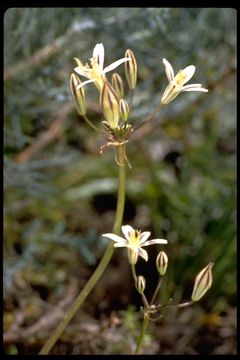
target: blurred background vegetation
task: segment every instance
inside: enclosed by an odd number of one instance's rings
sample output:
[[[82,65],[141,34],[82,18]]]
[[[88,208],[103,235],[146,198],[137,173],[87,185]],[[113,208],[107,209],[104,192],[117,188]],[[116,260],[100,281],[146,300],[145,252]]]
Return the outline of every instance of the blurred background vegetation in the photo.
[[[111,232],[116,202],[117,178],[117,167],[114,160],[114,150],[107,149],[101,156],[98,149],[106,140],[88,127],[77,113],[69,92],[69,78],[75,64],[72,57],[79,57],[83,63],[87,62],[96,43],[104,43],[106,66],[124,55],[126,48],[132,49],[138,62],[138,85],[134,99],[131,120],[135,127],[156,108],[167,83],[162,58],[168,59],[176,72],[192,63],[197,67],[192,83],[200,83],[210,91],[206,93],[184,92],[159,113],[158,117],[135,133],[127,147],[128,155],[132,168],[127,170],[127,198],[124,222],[141,229],[151,231],[153,237],[168,238],[169,244],[163,248],[169,256],[169,266],[161,295],[162,302],[172,297],[175,302],[189,299],[196,273],[210,261],[214,262],[212,287],[202,301],[187,309],[166,311],[160,322],[151,323],[143,350],[147,354],[236,354],[236,69],[236,11],[228,8],[12,8],[5,13],[4,20],[4,263],[3,269],[5,354],[37,353],[91,274],[101,258],[108,240],[100,237],[103,232]],[[51,352],[57,354],[130,354],[140,324],[135,320],[141,303],[132,283],[125,250],[121,249],[116,251],[103,277]],[[139,260],[138,271],[147,277],[147,292],[151,294],[156,284],[155,258],[159,248],[151,247],[147,264]],[[94,85],[86,86],[88,115],[96,125],[103,121]],[[116,70],[124,77],[124,65]]]

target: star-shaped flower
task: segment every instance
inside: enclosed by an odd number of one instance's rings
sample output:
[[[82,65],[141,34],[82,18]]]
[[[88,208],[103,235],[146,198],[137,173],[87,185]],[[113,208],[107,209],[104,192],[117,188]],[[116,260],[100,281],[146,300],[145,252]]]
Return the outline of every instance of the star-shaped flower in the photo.
[[[78,66],[73,69],[79,75],[85,77],[89,79],[80,84],[78,88],[82,87],[88,83],[94,82],[98,89],[98,91],[102,89],[105,78],[105,74],[110,71],[111,71],[123,63],[130,60],[130,58],[122,58],[116,61],[104,68],[103,69],[104,63],[104,47],[102,43],[98,43],[94,48],[92,57],[90,60],[91,67],[87,63],[84,67],[81,62],[78,58],[74,58]]]
[[[197,84],[183,85],[186,83],[191,79],[195,72],[195,67],[194,65],[190,65],[188,66],[184,69],[179,71],[176,76],[174,76],[174,72],[172,67],[170,63],[164,58],[163,63],[165,67],[166,74],[169,81],[169,84],[166,89],[162,97],[161,102],[163,104],[167,104],[170,102],[183,91],[195,91],[208,92],[208,90],[204,88],[203,89],[201,84]]]
[[[142,249],[142,247],[147,246],[154,244],[166,244],[168,241],[164,239],[157,239],[147,240],[151,233],[147,231],[146,232],[142,232],[138,230],[133,229],[130,225],[126,225],[121,227],[123,233],[125,238],[119,236],[112,233],[108,233],[101,235],[115,241],[114,247],[127,247],[130,252],[129,253],[130,256],[129,259],[132,259],[131,263],[136,263],[139,254],[145,261],[148,261],[148,255],[146,250]]]

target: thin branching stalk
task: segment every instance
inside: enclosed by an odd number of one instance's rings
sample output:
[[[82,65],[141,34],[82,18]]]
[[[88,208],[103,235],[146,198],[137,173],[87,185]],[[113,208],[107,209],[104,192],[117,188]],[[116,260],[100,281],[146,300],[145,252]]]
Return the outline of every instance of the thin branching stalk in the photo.
[[[159,106],[154,109],[156,110],[152,110],[154,111],[149,115],[147,119],[137,125],[134,130],[137,130],[148,122],[154,119],[158,113],[159,113],[162,107],[162,104],[159,105]]]
[[[68,324],[84,302],[89,294],[95,286],[101,276],[105,270],[111,258],[114,251],[114,247],[111,241],[107,247],[103,256],[98,266],[84,287],[81,291],[76,299],[62,320],[42,348],[39,353],[41,355],[47,355],[51,350],[61,335]],[[115,217],[115,221],[113,227],[113,233],[119,234],[121,228],[123,216],[125,203],[126,176],[125,153],[125,145],[123,144],[117,147],[117,153],[119,168],[119,173],[118,177],[119,181],[117,204]]]
[[[155,308],[155,310],[165,307],[170,308],[183,308],[189,306],[190,306],[195,302],[191,300],[192,301],[184,302],[186,303],[176,304],[172,304],[170,305],[169,303],[162,305],[157,305]]]
[[[103,132],[91,122],[86,115],[81,115],[87,124],[91,127],[96,131],[99,132]]]
[[[135,283],[136,283],[137,278],[135,266],[134,264],[131,264],[131,269],[133,278]]]
[[[153,304],[160,289],[162,282],[162,278],[161,276],[158,282],[158,284],[156,288],[150,303],[150,305],[154,305]]]
[[[130,94],[129,106],[130,110],[132,110],[133,102],[134,95],[135,93],[135,89],[131,89]]]

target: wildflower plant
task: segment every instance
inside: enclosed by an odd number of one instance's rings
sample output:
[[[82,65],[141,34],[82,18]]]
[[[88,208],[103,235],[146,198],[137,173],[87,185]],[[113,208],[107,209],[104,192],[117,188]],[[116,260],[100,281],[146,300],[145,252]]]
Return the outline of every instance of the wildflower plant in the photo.
[[[167,252],[167,239],[150,239],[151,232],[134,229],[130,224],[122,225],[125,203],[126,173],[126,164],[131,168],[126,151],[126,146],[135,130],[146,121],[150,121],[160,110],[162,106],[166,106],[182,92],[194,91],[205,92],[209,91],[200,84],[184,85],[192,78],[196,69],[194,65],[189,65],[175,75],[171,64],[163,57],[163,62],[168,82],[169,82],[159,101],[159,107],[144,121],[135,127],[131,122],[131,112],[133,104],[133,99],[137,83],[137,62],[132,49],[127,49],[124,56],[104,68],[105,50],[103,44],[99,43],[94,47],[90,62],[83,65],[80,59],[74,58],[77,65],[70,76],[70,91],[78,112],[83,119],[95,130],[101,133],[106,140],[99,149],[101,155],[106,148],[114,148],[116,152],[115,161],[118,168],[118,181],[119,181],[116,212],[112,232],[105,233],[101,236],[110,240],[108,245],[98,266],[72,305],[62,321],[55,330],[41,350],[39,354],[48,354],[76,312],[83,303],[105,270],[111,258],[115,248],[126,248],[129,263],[133,278],[133,284],[141,297],[143,305],[141,309],[143,316],[142,330],[136,342],[135,354],[140,352],[147,327],[149,321],[156,321],[162,317],[162,308],[171,307],[183,308],[193,304],[202,298],[212,285],[212,275],[213,261],[204,267],[196,276],[190,301],[174,304],[174,299],[170,298],[167,303],[162,304],[157,301],[163,279],[166,275],[169,264]],[[152,245],[165,245],[156,256],[156,270],[159,276],[159,280],[150,300],[146,298],[145,291],[148,282],[143,275],[136,272],[136,264],[140,258],[147,262],[148,254],[145,248]],[[97,127],[87,116],[87,99],[84,88],[93,84],[96,88],[99,96],[99,104],[102,111],[102,120]],[[125,77],[125,83],[120,75],[116,71],[112,74],[110,80],[107,76],[120,65],[124,65]],[[127,94],[124,93],[127,86]]]

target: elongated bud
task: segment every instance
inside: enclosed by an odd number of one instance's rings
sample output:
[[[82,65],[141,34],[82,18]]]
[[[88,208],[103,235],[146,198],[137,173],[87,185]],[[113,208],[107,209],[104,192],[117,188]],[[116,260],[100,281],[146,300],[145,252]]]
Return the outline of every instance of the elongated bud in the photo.
[[[103,88],[100,97],[100,104],[103,110],[104,115],[111,129],[113,129],[117,128],[119,121],[119,106],[118,97],[115,91],[110,84],[106,81],[103,86]]]
[[[144,292],[146,284],[146,281],[144,277],[140,275],[140,276],[137,277],[135,285],[138,292],[141,294]]]
[[[156,266],[159,273],[159,274],[163,276],[165,273],[167,269],[168,263],[168,258],[165,252],[164,251],[160,251],[157,257],[156,262]]]
[[[129,107],[127,103],[124,99],[120,99],[119,103],[119,107],[120,117],[125,121],[129,120],[128,119],[129,113]]]
[[[118,73],[114,73],[112,76],[112,85],[117,94],[120,100],[124,95],[124,91],[123,82],[119,74]]]
[[[70,89],[72,96],[75,101],[76,106],[78,111],[80,115],[82,115],[86,114],[86,107],[85,92],[83,87],[77,89],[77,86],[81,84],[81,82],[77,75],[74,73],[72,73],[70,79]]]
[[[137,63],[134,55],[132,51],[133,50],[128,49],[125,53],[125,57],[132,59],[130,60],[125,62],[125,73],[129,88],[133,90],[136,86],[137,78]]]
[[[212,284],[212,268],[214,264],[213,262],[210,262],[206,267],[202,269],[195,279],[194,287],[191,298],[193,302],[194,301],[199,301],[204,295],[211,286]]]

